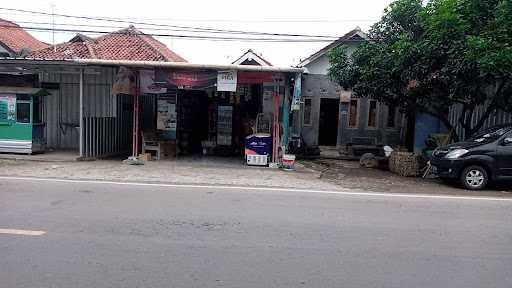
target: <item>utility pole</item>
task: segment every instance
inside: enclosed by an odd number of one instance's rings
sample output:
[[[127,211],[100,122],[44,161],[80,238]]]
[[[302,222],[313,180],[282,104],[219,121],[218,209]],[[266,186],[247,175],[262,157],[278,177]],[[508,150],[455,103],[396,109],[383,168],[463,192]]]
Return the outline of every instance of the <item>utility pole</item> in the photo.
[[[55,5],[53,1],[51,3],[52,24],[52,45],[54,49],[54,52],[56,52],[55,39],[55,16],[54,11]]]

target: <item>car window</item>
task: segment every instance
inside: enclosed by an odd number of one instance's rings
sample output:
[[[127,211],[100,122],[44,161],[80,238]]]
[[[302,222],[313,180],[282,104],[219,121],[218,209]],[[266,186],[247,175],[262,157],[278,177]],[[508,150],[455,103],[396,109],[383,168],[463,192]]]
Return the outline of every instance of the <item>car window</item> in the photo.
[[[483,132],[476,135],[469,139],[469,141],[474,142],[481,143],[486,142],[490,142],[494,141],[498,139],[506,133],[510,131],[512,128],[510,127],[496,127],[498,128],[493,128],[486,130]]]
[[[512,129],[505,137],[505,139],[510,138],[512,138]],[[512,144],[508,144],[508,145],[512,145]]]

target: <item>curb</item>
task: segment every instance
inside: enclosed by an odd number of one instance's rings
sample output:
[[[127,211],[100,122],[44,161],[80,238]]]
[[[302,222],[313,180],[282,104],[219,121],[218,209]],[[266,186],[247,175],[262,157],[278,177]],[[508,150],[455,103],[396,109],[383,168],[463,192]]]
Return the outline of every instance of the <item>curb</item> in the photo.
[[[67,177],[58,178],[56,177],[40,177],[26,176],[12,175],[0,174],[0,179],[4,179],[15,178],[21,180],[48,181],[52,180],[58,182],[94,182],[107,184],[116,183],[123,183],[129,185],[155,185],[186,186],[208,186],[229,187],[236,188],[241,186],[236,184],[197,182],[175,182],[153,181],[146,181],[142,180],[136,181],[127,181],[112,179],[79,178]],[[262,186],[247,186],[247,188],[256,190],[259,189],[274,189],[278,190],[282,189],[287,190],[299,190],[303,191],[312,190],[317,190],[314,187],[308,188],[288,187],[280,186],[260,185]],[[327,192],[333,190],[325,189],[321,189],[318,191],[323,191]],[[337,192],[344,192],[345,190],[341,189]],[[362,191],[351,189],[358,192],[362,192]]]
[[[70,163],[79,162],[79,160],[77,159],[70,160],[68,159],[52,159],[33,157],[21,157],[17,155],[8,155],[10,156],[4,155],[0,155],[0,160],[22,161],[40,162],[53,163]]]

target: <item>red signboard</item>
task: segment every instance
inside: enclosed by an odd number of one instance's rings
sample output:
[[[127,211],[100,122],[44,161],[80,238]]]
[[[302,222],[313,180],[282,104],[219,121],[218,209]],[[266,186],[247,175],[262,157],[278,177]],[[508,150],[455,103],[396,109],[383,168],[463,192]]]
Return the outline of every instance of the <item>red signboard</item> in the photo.
[[[217,80],[217,73],[208,71],[170,71],[169,74],[168,80],[171,85],[182,88],[205,88],[214,86]]]
[[[256,72],[238,71],[237,83],[240,84],[260,84],[264,83],[273,82],[273,74],[270,72]]]

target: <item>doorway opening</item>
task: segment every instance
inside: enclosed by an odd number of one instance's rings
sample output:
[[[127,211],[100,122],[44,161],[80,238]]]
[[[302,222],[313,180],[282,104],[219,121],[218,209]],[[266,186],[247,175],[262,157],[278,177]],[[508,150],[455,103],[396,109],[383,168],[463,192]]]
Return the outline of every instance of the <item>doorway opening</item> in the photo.
[[[333,99],[323,98],[320,100],[319,135],[319,146],[336,146],[337,144],[339,112],[339,107],[340,99]]]
[[[208,100],[208,95],[205,91],[197,90],[178,90],[178,126],[179,152],[185,155],[202,153],[202,141],[208,140],[209,117]]]
[[[180,155],[194,155],[198,154],[224,156],[244,156],[245,137],[257,133],[253,130],[258,114],[262,113],[262,85],[256,84],[252,85],[240,85],[236,93],[216,91],[212,89],[194,90],[185,90],[179,89],[177,93],[177,112],[178,116],[177,127],[178,150]]]

